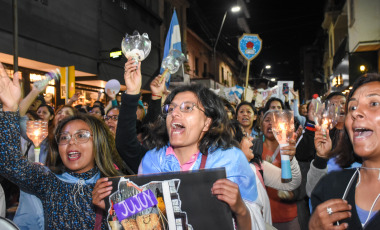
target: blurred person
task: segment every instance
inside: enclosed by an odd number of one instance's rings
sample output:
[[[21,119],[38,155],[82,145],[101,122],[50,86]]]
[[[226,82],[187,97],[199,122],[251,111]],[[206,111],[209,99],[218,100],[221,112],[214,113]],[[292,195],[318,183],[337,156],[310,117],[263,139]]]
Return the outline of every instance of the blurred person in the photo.
[[[76,112],[74,108],[70,106],[66,105],[61,105],[63,106],[58,107],[56,111],[55,116],[53,120],[53,123],[54,127],[57,127],[60,122],[67,117],[75,115]]]
[[[273,226],[278,229],[300,229],[300,225],[299,221],[304,221],[298,219],[296,199],[299,197],[295,193],[297,190],[286,192],[286,196],[282,196],[283,192],[280,192],[276,189],[267,186],[267,191],[270,202],[270,206]],[[262,162],[266,161],[281,169],[281,161],[280,147],[272,131],[272,125],[273,119],[271,114],[275,110],[269,110],[264,114],[261,125],[264,138],[257,138],[253,143],[253,154],[261,157],[263,161]],[[287,152],[289,155],[294,156],[296,152],[295,140],[289,140],[289,146],[283,147],[281,149]],[[295,166],[296,161],[291,163],[293,168],[298,167],[297,173],[299,173],[299,167]],[[268,176],[272,176],[268,172]],[[301,178],[300,175],[296,177]],[[263,175],[265,176],[265,170]],[[264,181],[265,184],[265,177]]]
[[[94,106],[93,106],[91,110],[90,109],[89,114],[94,116],[98,118],[99,119],[103,120],[105,113],[104,108],[96,105]]]
[[[54,110],[51,106],[44,104],[46,105],[40,105],[37,110],[37,114],[38,114],[40,120],[47,122],[49,126],[53,124],[52,123],[54,118]]]
[[[236,112],[235,113],[235,108],[226,100],[224,100],[224,107],[227,113],[229,119],[232,120],[234,119]]]
[[[379,170],[380,168],[380,147],[379,142],[380,128],[380,75],[374,73],[364,75],[356,80],[347,98],[347,103],[345,107],[345,125],[343,135],[340,136],[338,146],[329,154],[332,144],[330,138],[316,133],[316,140],[318,152],[323,155],[327,153],[327,155],[335,154],[339,156],[338,164],[343,168],[349,166],[359,157],[362,161],[362,166],[357,168],[341,170],[329,173],[318,182],[311,195],[311,201],[313,208],[313,213],[309,223],[310,230],[319,229],[362,229],[377,229],[380,224],[380,214],[379,216],[380,204],[379,200],[380,194]]]
[[[278,98],[273,97],[269,99],[266,103],[264,107],[264,112],[267,112],[269,110],[276,110],[281,111],[286,108],[285,107],[285,106],[282,100]]]
[[[252,103],[246,102],[244,101],[239,104],[236,109],[236,120],[239,122],[243,129],[246,135],[255,138],[258,136],[258,132],[255,128],[255,122],[257,117],[257,113]]]
[[[136,112],[137,120],[143,121],[143,120],[145,116],[146,112],[144,108],[144,104],[143,106],[141,99],[140,101],[139,99],[137,108]]]
[[[145,111],[148,111],[148,106],[149,106],[148,102],[144,101],[143,104]]]
[[[114,137],[115,137],[117,128],[119,113],[119,107],[114,107],[109,110],[108,111],[104,118],[104,120],[106,124],[109,128]]]

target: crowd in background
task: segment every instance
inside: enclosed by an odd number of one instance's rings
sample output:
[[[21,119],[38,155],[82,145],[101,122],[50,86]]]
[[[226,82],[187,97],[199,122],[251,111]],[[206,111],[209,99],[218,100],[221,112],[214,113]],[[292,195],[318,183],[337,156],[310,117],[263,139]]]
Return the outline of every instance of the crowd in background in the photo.
[[[270,95],[258,109],[253,102],[242,101],[233,105],[201,85],[189,85],[175,88],[171,93],[167,91],[160,75],[153,78],[150,84],[151,97],[149,101],[141,101],[141,63],[136,64],[131,60],[125,64],[124,78],[127,89],[122,95],[120,103],[115,100],[116,95],[106,93],[110,99],[106,105],[98,100],[91,105],[76,104],[80,95],[76,94],[65,105],[53,108],[45,103],[40,90],[33,86],[29,94],[21,99],[17,72],[11,81],[1,65],[0,74],[0,100],[2,107],[0,114],[0,172],[1,176],[0,199],[0,216],[13,220],[20,229],[107,229],[104,198],[110,194],[112,186],[106,177],[126,175],[192,170],[225,167],[227,178],[216,181],[210,192],[231,208],[238,229],[375,229],[380,219],[379,209],[380,185],[380,147],[378,143],[380,132],[380,75],[368,74],[358,79],[347,97],[339,92],[328,92],[320,100],[327,105],[339,105],[339,120],[331,130],[323,130],[315,124],[313,103],[308,100],[301,105],[298,92],[290,88],[294,100],[288,101],[289,95],[285,93],[285,101]],[[293,110],[295,134],[288,141],[288,146],[280,147],[272,129],[274,111]],[[27,135],[26,122],[40,119],[48,123],[48,136],[40,145],[39,163],[34,163],[34,145]],[[281,154],[289,155],[292,181],[286,183],[281,180]],[[127,223],[133,226],[137,227],[137,223]]]

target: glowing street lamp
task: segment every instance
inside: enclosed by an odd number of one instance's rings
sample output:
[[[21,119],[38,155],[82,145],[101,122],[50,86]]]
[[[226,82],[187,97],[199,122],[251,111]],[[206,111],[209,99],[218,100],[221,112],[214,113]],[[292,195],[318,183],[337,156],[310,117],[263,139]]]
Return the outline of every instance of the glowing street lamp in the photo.
[[[362,73],[366,71],[366,66],[364,65],[360,65],[360,67],[359,68]]]

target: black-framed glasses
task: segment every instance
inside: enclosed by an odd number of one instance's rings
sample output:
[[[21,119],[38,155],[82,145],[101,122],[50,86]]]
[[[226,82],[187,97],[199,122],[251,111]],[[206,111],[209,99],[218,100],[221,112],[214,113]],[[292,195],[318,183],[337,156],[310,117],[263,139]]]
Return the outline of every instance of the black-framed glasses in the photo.
[[[80,130],[71,135],[68,133],[60,133],[57,137],[56,135],[56,140],[59,146],[60,145],[68,145],[73,137],[75,141],[75,144],[80,144],[88,142],[88,141],[92,135],[91,135],[90,131],[86,130]]]
[[[182,102],[179,106],[180,111],[184,113],[190,113],[194,108],[195,107],[204,113],[205,113],[205,111],[199,107],[196,103],[190,102]],[[178,105],[176,104],[172,103],[170,104],[165,104],[162,109],[163,114],[166,115],[170,115],[175,109]]]
[[[110,119],[114,121],[118,121],[118,115],[106,116],[108,115],[104,116],[104,120],[106,121],[110,120]]]

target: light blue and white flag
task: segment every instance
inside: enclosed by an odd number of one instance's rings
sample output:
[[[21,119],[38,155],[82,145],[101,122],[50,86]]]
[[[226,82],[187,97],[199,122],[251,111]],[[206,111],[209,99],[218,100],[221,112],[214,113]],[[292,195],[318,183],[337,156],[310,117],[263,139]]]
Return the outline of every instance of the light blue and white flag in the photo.
[[[169,29],[166,37],[164,49],[164,55],[162,60],[163,60],[168,56],[171,49],[175,49],[180,51],[181,53],[182,51],[181,44],[181,40],[180,29],[177,16],[176,11],[174,10]],[[168,79],[165,83],[167,88],[169,88],[170,80],[170,73],[168,73],[169,75],[167,79]],[[165,71],[162,67],[160,70],[160,74],[161,74]]]

